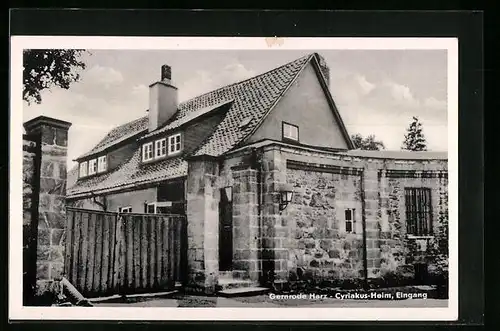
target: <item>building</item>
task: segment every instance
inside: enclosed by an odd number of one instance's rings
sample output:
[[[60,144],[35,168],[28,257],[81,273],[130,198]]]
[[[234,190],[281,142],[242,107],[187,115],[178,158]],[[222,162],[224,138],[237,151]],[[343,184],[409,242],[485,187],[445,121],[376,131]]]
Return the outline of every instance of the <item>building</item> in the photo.
[[[296,279],[310,278],[318,282],[354,282],[387,279],[410,279],[446,273],[448,252],[447,153],[421,152],[362,151],[355,149],[329,90],[329,69],[323,58],[314,53],[247,80],[223,87],[178,104],[170,67],[165,65],[161,70],[161,80],[150,85],[149,111],[146,116],[113,129],[92,150],[78,158],[78,179],[68,179],[67,204],[75,207],[133,213],[185,213],[188,221],[188,260],[189,286],[211,292],[219,285],[243,280],[247,283],[281,287]]]

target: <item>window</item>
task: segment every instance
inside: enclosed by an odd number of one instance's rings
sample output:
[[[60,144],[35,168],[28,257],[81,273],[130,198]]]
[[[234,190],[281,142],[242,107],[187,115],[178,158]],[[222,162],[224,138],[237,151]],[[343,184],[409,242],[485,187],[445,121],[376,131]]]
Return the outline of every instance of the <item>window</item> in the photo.
[[[168,214],[172,206],[172,202],[170,201],[164,201],[162,202],[154,202],[145,204],[145,213],[152,214]]]
[[[143,162],[144,161],[148,161],[153,159],[153,143],[151,142],[149,143],[143,144],[142,155]]]
[[[166,138],[162,139],[155,142],[155,157],[162,157],[166,155],[167,154],[166,145]]]
[[[156,204],[154,203],[148,203],[147,205],[146,203],[146,208],[145,212],[149,214],[155,214],[156,212]]]
[[[118,213],[131,213],[132,211],[132,207],[130,206],[126,206],[128,207],[118,207]]]
[[[84,177],[87,176],[87,162],[85,161],[86,162],[81,162],[79,168],[80,166],[79,170],[79,173],[80,177]]]
[[[92,175],[96,173],[97,171],[97,160],[95,159],[93,159],[88,161],[89,164],[88,175]]]
[[[418,236],[427,236],[432,234],[432,224],[431,201],[431,192],[429,188],[405,188],[405,198],[407,230],[407,234]]]
[[[106,156],[102,156],[98,158],[98,172],[103,172],[107,170],[107,158]]]
[[[348,233],[356,233],[355,228],[355,221],[356,223],[355,214],[355,209],[346,209],[345,212],[345,231]]]
[[[285,139],[289,139],[297,141],[299,140],[299,130],[297,126],[287,123],[283,122],[283,138]]]
[[[168,154],[174,154],[180,152],[181,148],[181,134],[176,134],[169,137],[169,150]]]
[[[252,119],[252,116],[248,116],[248,117],[243,118],[241,122],[240,123],[239,128],[244,128],[249,125]]]

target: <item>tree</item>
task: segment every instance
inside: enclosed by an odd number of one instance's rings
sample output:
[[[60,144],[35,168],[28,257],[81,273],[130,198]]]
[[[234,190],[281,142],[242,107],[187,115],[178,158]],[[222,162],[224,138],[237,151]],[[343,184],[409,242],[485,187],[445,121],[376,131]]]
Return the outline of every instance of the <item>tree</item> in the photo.
[[[422,125],[417,117],[413,117],[413,121],[412,121],[407,129],[407,134],[405,134],[403,143],[401,148],[404,150],[417,151],[427,151],[427,143],[425,137],[423,133],[423,129]]]
[[[73,49],[28,49],[23,51],[23,99],[30,104],[33,102],[41,103],[42,99],[40,93],[42,90],[57,86],[61,88],[68,89],[70,84],[79,80],[80,76],[78,71],[86,68],[85,64],[80,58],[85,50]]]
[[[382,141],[378,141],[376,140],[374,135],[368,135],[365,139],[360,133],[353,135],[351,138],[356,148],[359,148],[363,150],[378,150],[385,149],[385,147]]]

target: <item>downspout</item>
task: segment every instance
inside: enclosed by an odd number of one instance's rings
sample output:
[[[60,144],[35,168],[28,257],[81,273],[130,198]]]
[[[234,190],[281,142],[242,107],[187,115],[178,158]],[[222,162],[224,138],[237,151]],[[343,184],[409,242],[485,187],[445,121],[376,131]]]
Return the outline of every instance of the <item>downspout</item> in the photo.
[[[257,205],[258,229],[258,241],[260,244],[262,246],[262,216],[261,218],[262,210],[262,170],[261,157],[259,157],[258,153],[256,148],[252,148],[251,164],[251,168],[255,169],[257,172],[257,200],[258,204]],[[260,272],[260,283],[264,282],[264,274],[262,256],[262,247],[260,247],[258,247],[258,257]]]
[[[363,253],[363,270],[364,276],[363,285],[364,289],[368,290],[368,278],[367,255],[367,243],[366,224],[366,220],[365,193],[364,182],[365,178],[364,177],[364,171],[362,171],[362,177],[360,183],[362,210],[362,231]]]

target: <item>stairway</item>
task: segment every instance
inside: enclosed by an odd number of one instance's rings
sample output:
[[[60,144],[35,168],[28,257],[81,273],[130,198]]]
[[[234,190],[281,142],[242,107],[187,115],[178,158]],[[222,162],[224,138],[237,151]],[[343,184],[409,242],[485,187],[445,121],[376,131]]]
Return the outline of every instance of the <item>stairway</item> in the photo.
[[[217,293],[222,296],[226,297],[247,296],[257,295],[267,293],[270,289],[259,286],[258,282],[249,279],[247,271],[235,270],[232,271],[221,271],[219,274],[219,279],[218,284],[220,289]]]

